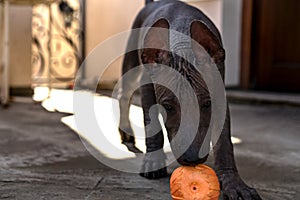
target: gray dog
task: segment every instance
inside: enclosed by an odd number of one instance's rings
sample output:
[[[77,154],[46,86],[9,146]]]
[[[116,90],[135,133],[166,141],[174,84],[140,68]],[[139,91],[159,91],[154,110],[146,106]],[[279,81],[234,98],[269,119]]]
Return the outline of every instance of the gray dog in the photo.
[[[128,40],[127,52],[124,59],[122,71],[123,74],[140,65],[156,67],[159,65],[165,65],[175,70],[187,79],[194,91],[198,102],[200,114],[200,118],[195,137],[190,142],[183,138],[180,142],[173,143],[172,150],[179,163],[183,165],[195,165],[206,162],[208,155],[199,158],[199,151],[206,135],[211,118],[211,101],[209,91],[202,77],[192,64],[185,59],[194,60],[201,65],[203,56],[203,48],[207,53],[216,65],[224,81],[224,68],[225,52],[222,45],[220,34],[211,20],[199,10],[182,2],[175,0],[163,0],[155,2],[151,0],[146,0],[146,5],[140,12],[136,18],[133,25],[132,29],[143,28],[148,28],[146,33],[142,39],[144,45],[154,46],[156,48],[139,48],[140,34],[132,34]],[[225,122],[218,141],[214,147],[215,166],[214,168],[221,184],[222,193],[224,199],[261,199],[255,189],[251,188],[245,184],[238,174],[234,159],[233,150],[233,146],[231,142],[230,123],[230,114],[227,106]],[[157,104],[161,105],[164,109],[165,126],[168,133],[168,137],[170,141],[176,136],[181,122],[181,108],[179,99],[167,88],[158,84],[147,84],[140,88],[142,106],[144,114],[144,123],[146,128],[151,123],[159,127],[158,110],[156,116],[150,112],[152,106]],[[167,175],[165,158],[166,157],[162,150],[163,144],[163,134],[161,130],[155,135],[151,127],[146,129],[146,142],[147,152],[157,152],[154,154],[146,154],[140,175],[147,178],[153,179],[163,177]],[[122,141],[132,152],[140,152],[135,146],[135,140],[129,120],[129,105],[135,81],[139,81],[140,73],[136,72],[132,79],[123,81],[119,94],[119,102],[121,115],[119,129]],[[175,30],[183,34],[189,36],[200,45],[193,45],[191,41],[184,40],[177,37],[172,37],[169,30]],[[176,80],[169,80],[173,85],[176,88],[184,95],[185,91]],[[186,142],[190,146],[180,153],[176,157],[177,151],[181,145],[185,145]],[[159,33],[151,30],[153,28],[162,28],[169,31],[163,31]],[[173,52],[188,52],[179,56]],[[190,112],[191,116],[196,113]],[[150,76],[144,75],[146,79]]]

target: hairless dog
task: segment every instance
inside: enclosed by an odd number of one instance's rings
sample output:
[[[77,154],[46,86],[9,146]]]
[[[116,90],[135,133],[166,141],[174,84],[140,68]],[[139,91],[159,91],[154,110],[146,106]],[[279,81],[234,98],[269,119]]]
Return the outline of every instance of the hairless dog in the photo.
[[[147,154],[145,154],[142,169],[140,175],[150,179],[160,178],[167,175],[166,166],[166,157],[163,151],[163,133],[161,129],[154,135],[152,128],[160,125],[158,117],[159,107],[152,109],[154,105],[161,105],[164,111],[164,123],[170,143],[177,136],[182,122],[192,122],[195,118],[199,118],[195,135],[192,139],[188,137],[182,137],[171,145],[172,150],[178,162],[183,165],[196,165],[205,162],[208,156],[199,154],[202,145],[212,119],[212,101],[210,92],[202,74],[197,71],[196,67],[208,61],[203,61],[206,53],[213,61],[223,83],[225,66],[224,65],[225,55],[220,34],[211,20],[202,12],[196,8],[176,0],[164,0],[158,1],[146,0],[146,5],[139,13],[134,22],[132,29],[148,28],[146,33],[132,33],[129,39],[127,49],[123,63],[122,70],[123,75],[137,66],[143,66],[152,70],[160,69],[160,65],[167,66],[177,72],[187,80],[194,92],[197,102],[196,104],[181,105],[184,98],[190,100],[189,93],[175,76],[163,79],[177,91],[176,96],[171,89],[161,84],[145,84],[140,87],[141,99],[145,125]],[[223,199],[252,199],[256,200],[261,199],[255,189],[248,187],[239,176],[235,162],[230,130],[230,113],[226,103],[224,112],[225,120],[221,128],[220,135],[213,149],[215,161],[214,168],[221,184]],[[152,76],[161,76],[164,72],[153,74],[147,74],[147,70],[143,71],[137,70],[130,80],[124,80],[119,93],[120,119],[119,130],[122,141],[132,152],[140,152],[135,146],[135,140],[129,120],[129,106],[134,83],[144,78],[150,80],[158,78]],[[187,120],[181,119],[184,108],[190,108],[186,116]],[[190,40],[172,33],[172,30],[184,35]],[[181,153],[181,147],[189,144]],[[154,28],[165,30],[156,32]],[[186,127],[185,132],[189,132],[189,126]],[[193,44],[193,39],[198,45]]]

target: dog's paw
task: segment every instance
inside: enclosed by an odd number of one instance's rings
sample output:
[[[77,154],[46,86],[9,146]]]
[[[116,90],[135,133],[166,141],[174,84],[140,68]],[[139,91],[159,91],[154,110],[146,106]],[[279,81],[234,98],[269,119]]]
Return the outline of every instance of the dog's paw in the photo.
[[[157,152],[155,153],[147,153],[144,158],[142,168],[140,174],[140,176],[150,179],[156,179],[160,178],[165,177],[169,174],[167,174],[166,164],[165,160],[166,158],[165,154],[162,152]]]
[[[135,138],[134,138],[132,129],[129,127],[128,126],[125,130],[125,128],[123,129],[119,128],[119,131],[121,138],[122,143],[130,143],[134,144],[135,142]]]
[[[238,199],[247,200],[261,200],[261,198],[255,189],[250,187],[244,183],[242,179],[239,176],[237,172],[229,172],[225,173],[222,173],[218,175],[220,183],[221,183],[222,196],[224,200],[240,200]]]

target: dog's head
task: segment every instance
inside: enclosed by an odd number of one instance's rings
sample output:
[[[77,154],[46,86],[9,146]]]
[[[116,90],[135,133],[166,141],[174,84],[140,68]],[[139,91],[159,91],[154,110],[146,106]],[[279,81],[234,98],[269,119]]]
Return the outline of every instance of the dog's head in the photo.
[[[164,19],[160,19],[146,32],[144,39],[144,45],[147,47],[151,46],[153,48],[143,48],[140,55],[142,63],[150,67],[150,71],[155,71],[155,77],[150,77],[159,80],[155,83],[163,82],[167,84],[154,84],[157,103],[161,105],[164,109],[165,128],[166,127],[173,152],[180,164],[187,165],[192,165],[205,162],[207,155],[200,157],[199,154],[200,149],[206,135],[211,118],[211,100],[210,93],[202,75],[197,68],[208,64],[211,60],[216,65],[223,79],[224,75],[224,65],[225,53],[219,35],[214,34],[206,24],[197,20],[192,22],[189,26],[189,36],[190,40],[188,45],[181,44],[181,39],[177,37],[172,37],[168,21]],[[157,70],[161,65],[167,66],[179,73],[171,74]],[[196,128],[195,135],[191,136],[187,134],[195,129],[192,125],[199,117]],[[176,142],[172,143],[172,141],[178,134],[181,130],[185,130]],[[180,130],[181,125],[185,127]],[[162,29],[159,32],[156,28]],[[173,47],[176,47],[176,51],[174,51]],[[182,119],[183,115],[185,119]]]

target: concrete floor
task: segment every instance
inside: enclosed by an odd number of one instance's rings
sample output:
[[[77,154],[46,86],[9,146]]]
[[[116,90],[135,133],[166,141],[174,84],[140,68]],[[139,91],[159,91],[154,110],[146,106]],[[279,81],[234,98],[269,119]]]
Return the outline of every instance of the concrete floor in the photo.
[[[85,149],[77,135],[59,121],[67,114],[46,112],[39,104],[28,102],[13,102],[8,109],[0,109],[0,199],[20,199],[24,200],[41,199],[147,199],[157,200],[162,199],[171,199],[169,193],[169,179],[149,180],[140,177],[136,174],[123,173],[106,167],[91,156]],[[277,200],[293,200],[300,199],[300,107],[296,107],[269,105],[249,105],[234,104],[230,105],[232,116],[232,134],[243,142],[235,145],[235,152],[238,168],[243,179],[251,186],[255,187],[264,199]],[[211,165],[213,158],[209,158],[207,165]]]

